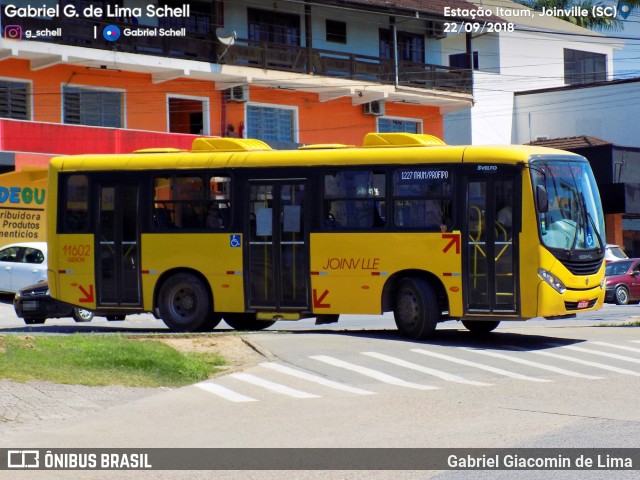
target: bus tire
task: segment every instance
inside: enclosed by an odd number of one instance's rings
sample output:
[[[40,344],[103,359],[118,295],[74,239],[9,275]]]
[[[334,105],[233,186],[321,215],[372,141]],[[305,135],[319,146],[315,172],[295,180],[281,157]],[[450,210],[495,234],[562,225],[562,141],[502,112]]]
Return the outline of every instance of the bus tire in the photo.
[[[85,309],[78,307],[74,307],[72,313],[72,317],[75,322],[89,322],[94,318],[94,313],[90,310]]]
[[[497,328],[501,321],[491,321],[487,320],[479,321],[464,321],[463,319],[462,323],[471,333],[480,335],[489,333]]]
[[[615,303],[618,305],[627,305],[629,302],[629,293],[626,287],[621,285],[619,285],[615,290],[614,295]]]
[[[226,323],[232,328],[239,331],[262,330],[267,328],[275,324],[275,321],[265,321],[256,319],[255,314],[247,313],[227,313],[222,315]]]
[[[207,289],[200,280],[190,273],[179,273],[168,278],[159,289],[158,304],[161,318],[168,328],[174,331],[189,332],[199,331],[212,316],[212,307],[210,297]]]
[[[422,279],[418,278],[406,278],[399,282],[396,292],[394,310],[394,316],[396,324],[400,332],[406,337],[417,340],[427,338],[433,334],[440,317],[440,311],[435,293],[428,283]]]
[[[221,313],[211,312],[208,317],[198,330],[198,331],[203,332],[210,331],[214,330],[223,319]]]

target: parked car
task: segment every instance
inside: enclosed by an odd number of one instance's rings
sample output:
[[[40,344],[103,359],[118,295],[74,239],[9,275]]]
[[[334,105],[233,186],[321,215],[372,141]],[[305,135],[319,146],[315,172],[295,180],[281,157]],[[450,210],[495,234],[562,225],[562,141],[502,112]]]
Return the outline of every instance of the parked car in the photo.
[[[627,259],[629,258],[623,250],[617,245],[611,244],[607,244],[605,248],[605,259],[606,263],[613,261],[617,261],[623,259]]]
[[[40,282],[21,289],[16,293],[13,303],[15,311],[18,317],[23,319],[26,324],[43,324],[47,318],[58,318],[71,317],[77,322],[88,322],[93,319],[94,313],[90,310],[80,308],[54,299],[50,296],[49,285],[47,281]]]
[[[14,293],[24,287],[38,282],[47,278],[47,246],[46,242],[28,242],[22,243],[11,244],[0,249],[0,292],[5,292]]]
[[[606,285],[605,302],[621,305],[625,305],[631,302],[636,302],[640,301],[640,258],[618,260],[607,264],[605,269],[606,281]]]

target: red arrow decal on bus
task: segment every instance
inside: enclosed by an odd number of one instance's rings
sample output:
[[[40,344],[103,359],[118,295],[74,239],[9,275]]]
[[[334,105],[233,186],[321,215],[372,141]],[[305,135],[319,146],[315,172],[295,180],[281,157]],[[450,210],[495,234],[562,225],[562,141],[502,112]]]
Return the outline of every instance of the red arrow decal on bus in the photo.
[[[444,247],[443,252],[444,253],[446,253],[454,244],[456,248],[456,254],[460,254],[460,236],[457,234],[448,234],[446,233],[441,235],[443,239],[448,239],[450,240],[448,244]]]
[[[328,303],[322,303],[329,293],[328,289],[324,291],[318,298],[317,294],[317,290],[313,288],[313,304],[314,308],[330,308],[331,305]]]
[[[79,285],[78,286],[78,287],[83,295],[85,296],[78,299],[79,303],[93,303],[94,301],[94,289],[93,285],[89,285],[89,291],[86,290],[83,286]]]

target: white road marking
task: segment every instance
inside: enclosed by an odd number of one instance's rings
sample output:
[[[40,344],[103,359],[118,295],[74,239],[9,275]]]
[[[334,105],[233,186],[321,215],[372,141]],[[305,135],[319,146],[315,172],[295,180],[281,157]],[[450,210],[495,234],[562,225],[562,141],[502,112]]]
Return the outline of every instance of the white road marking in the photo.
[[[476,368],[492,372],[501,375],[513,378],[530,381],[539,382],[549,382],[550,380],[539,378],[531,377],[517,373],[508,371],[498,368],[480,364],[450,356],[421,349],[412,349],[412,351],[418,353],[429,356]]]
[[[214,394],[227,400],[235,402],[248,402],[257,401],[256,399],[240,394],[229,389],[213,383],[207,382],[196,383],[195,386],[206,391]]]
[[[612,353],[602,352],[597,350],[593,350],[572,345],[566,345],[551,343],[550,346],[582,352],[587,353],[594,355],[602,356],[619,360],[640,364],[640,359],[638,359],[622,355]]]
[[[248,383],[259,386],[274,392],[290,396],[296,398],[319,398],[319,396],[291,388],[287,386],[283,385],[263,379],[250,374],[242,373],[234,373],[229,375],[229,376]]]
[[[611,371],[618,373],[635,376],[640,376],[640,373],[616,367],[595,362],[587,361],[564,355],[545,351],[535,350],[529,351],[536,354],[560,359],[593,367]]]
[[[375,352],[360,352],[364,355],[388,362],[396,365],[414,370],[443,379],[447,381],[470,385],[477,386],[490,386],[493,384],[469,380],[462,377],[438,370],[403,360],[398,358]]]
[[[335,389],[352,393],[363,395],[373,395],[376,393],[370,391],[354,387],[330,380],[323,377],[288,367],[281,364],[266,362],[262,362],[260,366],[302,379]]]
[[[317,356],[311,356],[310,358],[338,367],[359,373],[385,383],[404,387],[422,390],[431,390],[438,389],[438,387],[412,383],[372,369],[327,356],[321,355]]]
[[[513,362],[538,368],[569,376],[594,380],[598,379],[602,379],[602,377],[592,376],[553,366],[540,363],[506,355],[501,353],[483,350],[479,350],[470,348],[463,348],[464,350],[506,360]],[[518,348],[518,350],[524,351],[528,350]]]
[[[610,347],[622,350],[630,351],[638,353],[640,353],[640,349],[621,345],[612,344],[605,342],[593,341],[589,341],[589,344],[596,344],[598,345]]]

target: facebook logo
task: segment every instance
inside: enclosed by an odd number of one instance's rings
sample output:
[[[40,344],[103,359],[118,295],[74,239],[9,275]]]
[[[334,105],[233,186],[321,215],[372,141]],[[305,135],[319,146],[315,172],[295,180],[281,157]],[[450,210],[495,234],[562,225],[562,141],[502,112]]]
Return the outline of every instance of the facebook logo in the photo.
[[[104,38],[109,41],[115,41],[119,38],[121,33],[119,28],[117,26],[113,25],[109,25],[104,28],[103,33]]]

